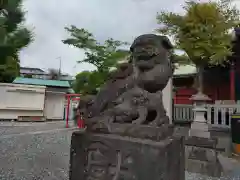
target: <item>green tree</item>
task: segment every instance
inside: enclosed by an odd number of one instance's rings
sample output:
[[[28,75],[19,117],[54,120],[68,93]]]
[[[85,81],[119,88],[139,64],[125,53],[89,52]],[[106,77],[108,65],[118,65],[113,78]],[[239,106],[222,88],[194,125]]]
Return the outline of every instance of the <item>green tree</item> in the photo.
[[[127,51],[122,50],[118,49],[123,45],[126,45],[127,43],[112,39],[112,38],[108,39],[103,43],[98,42],[91,33],[84,29],[79,29],[75,26],[70,26],[72,27],[66,27],[67,32],[69,32],[71,37],[63,41],[64,44],[72,45],[72,46],[76,47],[85,51],[86,58],[77,62],[82,63],[84,62],[89,63],[93,65],[97,68],[98,71],[103,72],[108,72],[110,68],[115,66],[118,60],[121,59],[129,54],[129,52]]]
[[[179,55],[173,52],[171,52],[170,57],[173,69],[173,71],[177,68],[178,68],[179,65],[187,65],[192,64],[192,63],[187,55],[188,54],[183,54]]]
[[[190,60],[196,65],[198,72],[198,79],[197,77],[199,87],[198,88],[199,92],[203,92],[203,70],[205,66],[212,65],[220,65],[227,61],[227,57],[231,55],[232,44],[232,40],[228,30],[239,25],[239,12],[236,7],[231,5],[230,1],[223,1],[219,3],[213,2],[203,2],[205,3],[189,1],[184,5],[185,14],[178,14],[171,12],[162,12],[157,15],[157,21],[161,26],[158,30],[161,34],[168,35],[173,37],[176,43],[177,48],[184,50],[187,54]]]
[[[107,76],[108,75],[98,71],[84,71],[79,73],[78,73],[75,78],[75,80],[73,84],[73,88],[76,93],[79,93],[84,95],[89,94],[95,94],[98,92],[98,88],[100,88],[102,84],[106,81]]]
[[[27,46],[33,39],[32,33],[26,28],[22,24],[24,21],[24,13],[22,9],[21,10],[22,4],[22,0],[1,0],[0,3],[0,82],[12,82],[17,75],[18,77],[20,68],[19,61],[19,51],[23,48]]]
[[[172,56],[171,57],[172,63],[176,63],[181,65],[181,64],[185,65],[186,64],[191,64],[192,63],[189,58],[186,54],[183,54],[179,55],[174,53],[170,55]]]
[[[5,59],[4,65],[0,65],[0,82],[4,82],[8,83],[13,81],[19,74],[19,65],[18,63],[13,57],[9,56]]]
[[[33,75],[29,74],[24,75],[25,78],[33,78]]]
[[[95,66],[97,70],[91,72],[87,71],[82,72],[77,75],[73,86],[75,91],[83,94],[93,94],[97,93],[97,89],[98,89],[104,84],[108,77],[110,69],[113,67],[116,67],[118,61],[121,60],[129,55],[129,51],[123,50],[120,47],[128,43],[115,40],[111,38],[106,40],[102,43],[98,42],[91,33],[84,29],[79,29],[74,26],[66,27],[67,32],[69,32],[71,37],[63,41],[64,44],[67,44],[83,50],[85,51],[86,58],[82,60],[78,61],[78,63],[83,63],[83,62],[91,64]]]
[[[48,77],[49,75],[48,79],[51,80],[60,80],[61,78],[61,74],[60,70],[52,68],[51,68],[49,69],[48,70]]]
[[[73,89],[76,93],[80,93],[81,92],[82,94],[83,89],[84,89],[89,78],[89,75],[92,73],[89,71],[85,71],[78,73],[75,77],[75,79],[73,83]]]

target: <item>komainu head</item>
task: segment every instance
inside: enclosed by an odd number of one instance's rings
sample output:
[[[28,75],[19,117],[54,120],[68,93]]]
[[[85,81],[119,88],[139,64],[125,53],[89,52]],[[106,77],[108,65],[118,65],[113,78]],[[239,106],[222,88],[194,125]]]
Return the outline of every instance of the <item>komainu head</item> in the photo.
[[[145,34],[136,38],[130,48],[132,55],[136,60],[148,60],[155,56],[157,56],[161,54],[169,52],[169,50],[173,48],[172,44],[166,36],[161,36],[153,34]]]

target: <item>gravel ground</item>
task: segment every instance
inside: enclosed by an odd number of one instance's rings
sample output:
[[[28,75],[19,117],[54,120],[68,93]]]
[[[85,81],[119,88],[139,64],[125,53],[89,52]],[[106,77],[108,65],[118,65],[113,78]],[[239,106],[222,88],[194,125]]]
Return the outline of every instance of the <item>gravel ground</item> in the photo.
[[[49,125],[39,124],[22,126],[8,125],[0,124],[0,180],[68,180],[69,158],[71,135],[73,131],[72,129],[65,129],[61,124],[57,123],[54,126],[54,122],[49,128]],[[214,180],[216,179],[200,175],[201,174],[186,173],[186,180]],[[222,178],[222,180],[240,180],[239,178],[228,177],[230,178]],[[237,169],[235,176],[240,173]]]
[[[24,131],[24,127],[7,127],[7,132],[5,127],[0,127],[0,134],[3,133],[0,137],[0,180],[68,180],[69,156],[71,135],[72,131],[70,130],[57,130],[57,129],[50,131],[45,127],[39,128],[42,132],[33,131],[37,127],[27,127]]]

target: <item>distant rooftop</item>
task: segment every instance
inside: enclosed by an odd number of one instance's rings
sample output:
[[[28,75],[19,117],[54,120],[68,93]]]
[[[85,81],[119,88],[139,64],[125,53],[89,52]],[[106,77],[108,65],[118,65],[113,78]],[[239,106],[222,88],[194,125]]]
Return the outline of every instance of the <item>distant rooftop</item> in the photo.
[[[25,70],[35,70],[43,72],[45,72],[45,71],[39,68],[35,68],[27,67],[20,67],[20,69]]]
[[[193,75],[197,73],[196,67],[193,65],[178,65],[180,66],[176,66],[176,68],[174,72],[174,76],[184,76]]]
[[[31,78],[26,78],[18,77],[12,82],[15,84],[22,84],[35,85],[57,87],[62,87],[69,88],[70,86],[70,85],[68,81],[52,80],[37,79]]]

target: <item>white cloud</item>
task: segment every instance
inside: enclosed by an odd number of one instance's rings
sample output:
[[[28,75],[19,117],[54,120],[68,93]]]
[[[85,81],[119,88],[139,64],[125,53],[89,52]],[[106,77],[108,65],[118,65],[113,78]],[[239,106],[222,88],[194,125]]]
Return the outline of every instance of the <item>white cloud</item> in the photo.
[[[80,64],[76,65],[76,61],[84,58],[84,52],[78,49],[72,48],[62,43],[61,40],[65,39],[68,35],[64,29],[65,26],[74,25],[80,28],[85,28],[94,34],[98,41],[103,41],[110,37],[120,40],[130,42],[137,36],[144,33],[151,33],[157,26],[156,20],[155,18],[157,13],[163,10],[167,10],[177,12],[181,11],[181,4],[183,4],[184,0],[170,0],[166,1],[154,0],[70,0],[66,1],[52,0],[24,0],[24,7],[27,12],[26,18],[26,22],[28,26],[33,28],[35,35],[35,40],[29,47],[24,49],[21,53],[21,62],[22,66],[40,67],[44,69],[51,68],[59,68],[59,56],[62,60],[62,71],[72,74],[84,70],[93,69],[93,66],[86,64]]]

